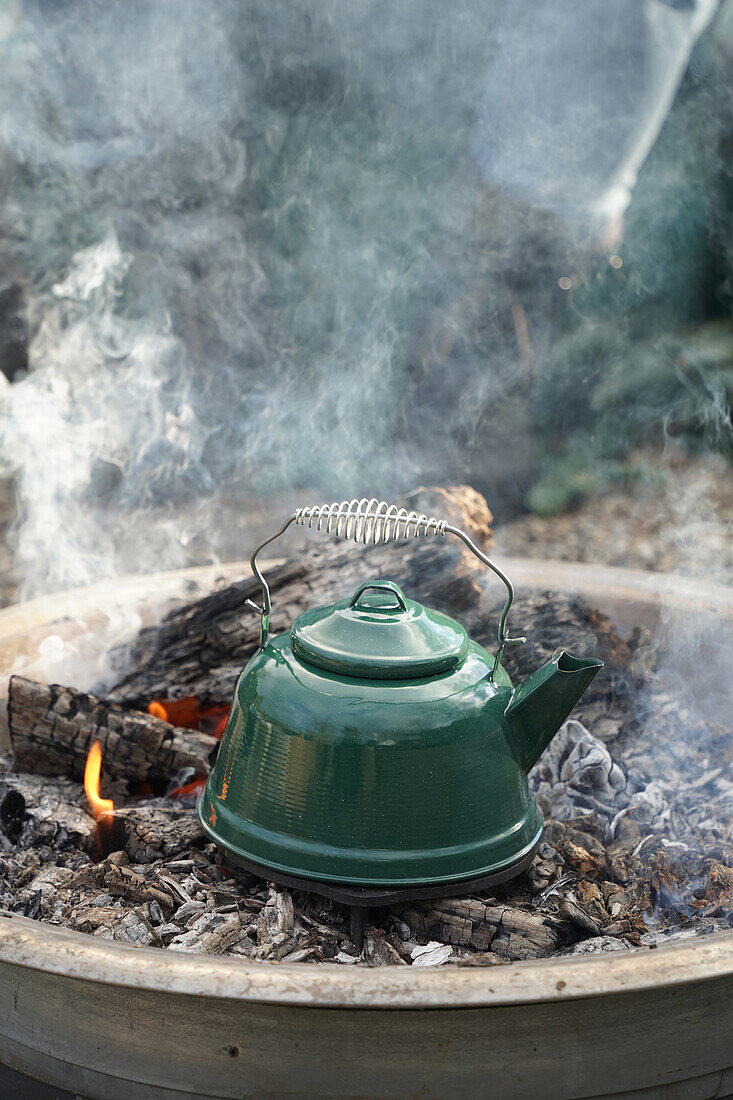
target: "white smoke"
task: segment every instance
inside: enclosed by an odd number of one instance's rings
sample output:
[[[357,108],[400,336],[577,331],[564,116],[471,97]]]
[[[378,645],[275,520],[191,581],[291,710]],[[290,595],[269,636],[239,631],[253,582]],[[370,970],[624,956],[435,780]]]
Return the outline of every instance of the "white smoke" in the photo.
[[[539,242],[567,240],[572,205],[586,234],[601,228],[596,208],[649,128],[649,102],[672,95],[683,57],[711,11],[710,0],[673,14],[676,30],[663,49],[650,18],[642,38],[605,5],[592,5],[598,40],[613,26],[614,56],[594,50],[605,79],[570,93],[573,105],[557,114],[575,154],[584,150],[583,195],[567,195],[567,166],[558,156],[528,162],[519,149],[538,149],[544,114],[530,109],[542,94],[537,65],[547,54],[546,18],[557,18],[565,56],[587,59],[588,18],[560,3],[530,4],[511,35],[507,7],[499,3],[365,0],[220,0],[119,0],[54,4],[31,0],[11,7],[0,29],[0,152],[7,199],[0,210],[2,249],[27,287],[31,333],[28,370],[3,392],[0,459],[19,487],[17,558],[25,596],[102,578],[240,555],[257,502],[298,488],[329,495],[387,494],[433,476],[516,485],[530,460],[522,437],[523,405],[486,422],[530,368],[556,305],[557,257]],[[612,95],[633,85],[645,90],[637,112],[629,100]],[[662,78],[649,79],[647,56],[669,61]],[[615,139],[588,145],[601,121]]]

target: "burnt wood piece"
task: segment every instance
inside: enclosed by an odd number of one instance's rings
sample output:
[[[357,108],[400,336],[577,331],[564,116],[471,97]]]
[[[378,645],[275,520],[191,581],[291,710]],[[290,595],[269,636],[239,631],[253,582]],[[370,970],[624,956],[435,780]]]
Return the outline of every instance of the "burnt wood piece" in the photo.
[[[89,749],[96,739],[101,743],[104,773],[110,777],[138,781],[168,780],[182,768],[193,768],[197,774],[206,775],[210,769],[210,758],[218,743],[213,737],[192,730],[182,730],[146,713],[134,712],[69,687],[42,684],[14,675],[9,682],[8,719],[16,767],[20,771],[49,775],[82,776]]]
[[[473,897],[441,899],[429,905],[403,911],[401,916],[419,941],[431,940],[474,949],[481,952],[490,951],[499,959],[510,961],[545,957],[554,954],[562,944],[561,923],[553,914],[534,911],[516,905],[482,901]]]
[[[600,740],[609,742],[638,728],[639,692],[644,689],[645,681],[638,660],[639,650],[645,639],[640,630],[635,630],[628,639],[623,639],[608,618],[580,597],[560,593],[544,592],[518,596],[514,603],[510,617],[511,633],[527,635],[527,644],[506,648],[502,663],[516,685],[550,659],[558,648],[566,649],[576,656],[595,656],[603,660],[604,666],[573,710],[572,717],[578,719]],[[466,624],[475,640],[492,650],[495,645],[495,628],[502,604],[498,604],[487,614]]]
[[[204,842],[204,835],[197,816],[191,807],[182,806],[177,800],[157,799],[153,802],[117,807],[112,815],[102,815],[86,839],[85,850],[91,855],[106,855],[112,852],[124,850],[133,864],[150,864],[159,860],[175,858],[177,854],[188,851],[190,845]]]
[[[298,559],[265,571],[272,594],[271,634],[288,629],[297,615],[305,609],[349,596],[365,578],[388,577],[401,585],[409,597],[463,618],[478,607],[480,595],[479,580],[485,568],[454,536],[410,539],[391,544],[363,547],[310,530]],[[142,631],[128,653],[122,656],[133,668],[106,696],[131,708],[145,706],[151,699],[180,698],[195,694],[203,706],[229,703],[244,665],[255,650],[259,636],[259,616],[244,605],[247,598],[260,603],[260,588],[250,576],[172,611],[160,624]],[[396,503],[444,519],[464,529],[484,550],[489,546],[491,514],[483,497],[467,486],[444,489],[420,489]]]
[[[403,902],[435,898],[446,899],[487,890],[505,882],[526,870],[534,861],[537,844],[533,849],[513,865],[496,872],[469,880],[425,886],[399,887],[367,887],[333,883],[326,883],[285,874],[223,851],[223,864],[241,868],[258,878],[282,885],[289,889],[313,893],[349,906],[349,932],[351,941],[357,948],[362,949],[371,909],[389,907]]]

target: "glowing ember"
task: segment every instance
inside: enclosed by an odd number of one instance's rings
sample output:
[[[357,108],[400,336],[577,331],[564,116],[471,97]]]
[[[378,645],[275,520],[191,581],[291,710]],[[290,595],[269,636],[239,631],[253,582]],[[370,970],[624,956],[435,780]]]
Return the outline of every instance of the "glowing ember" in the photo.
[[[194,695],[175,700],[157,699],[152,701],[147,705],[148,714],[183,729],[194,730],[208,734],[219,740],[222,738],[228,720],[229,708],[220,706],[201,707],[198,698]],[[205,786],[206,778],[201,776],[195,777],[166,792],[167,799],[196,799]],[[139,794],[144,792],[139,788],[134,792]]]
[[[222,708],[211,708],[211,713],[206,711],[207,716],[210,713],[212,717],[218,717],[216,724],[212,729],[205,728],[202,732],[210,732],[217,740],[221,740],[224,734],[228,720],[228,710],[225,709],[221,714]],[[219,711],[218,715],[213,714],[214,711]]]
[[[100,797],[100,779],[102,756],[101,744],[98,740],[92,744],[87,758],[84,775],[84,788],[94,816],[96,820],[103,814],[112,814],[114,807],[113,800]]]
[[[198,730],[220,739],[223,735],[229,712],[227,707],[217,706],[201,708],[195,695],[176,700],[154,700],[147,705],[148,714],[181,728]]]
[[[199,777],[184,785],[176,788],[168,792],[167,797],[172,799],[197,798],[204,788],[206,783],[205,777]]]
[[[179,727],[193,729],[198,729],[200,714],[198,701],[194,695],[175,700],[154,700],[148,706],[148,712],[152,715]]]

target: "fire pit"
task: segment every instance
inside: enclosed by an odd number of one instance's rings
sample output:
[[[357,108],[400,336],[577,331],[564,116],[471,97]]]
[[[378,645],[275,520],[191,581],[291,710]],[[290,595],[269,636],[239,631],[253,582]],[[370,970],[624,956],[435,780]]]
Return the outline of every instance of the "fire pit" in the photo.
[[[496,1096],[592,1096],[617,1095],[723,1097],[733,1090],[730,1036],[733,1025],[733,932],[720,932],[659,949],[518,963],[486,969],[372,969],[287,965],[277,967],[131,947],[49,927],[14,915],[0,919],[0,995],[4,1008],[0,1030],[0,1058],[8,1067],[72,1092],[101,1097],[282,1095],[292,1091],[294,1080],[307,1095],[375,1094],[400,1096],[422,1089],[436,1096],[475,1091],[480,1080],[490,1080]],[[702,584],[615,569],[515,561],[510,567],[520,587],[582,593],[624,626],[642,621],[654,627],[662,607],[733,618],[731,593]],[[6,611],[0,617],[3,666],[8,670],[17,654],[33,655],[68,596]],[[99,621],[100,593],[74,594],[75,622],[53,627],[68,637],[85,635],[89,620]],[[119,613],[140,606],[161,587],[158,578],[108,592]],[[47,646],[44,677],[60,679]],[[236,564],[227,570],[233,577],[244,571]],[[27,664],[23,674],[40,675]],[[182,590],[191,575],[180,575]]]

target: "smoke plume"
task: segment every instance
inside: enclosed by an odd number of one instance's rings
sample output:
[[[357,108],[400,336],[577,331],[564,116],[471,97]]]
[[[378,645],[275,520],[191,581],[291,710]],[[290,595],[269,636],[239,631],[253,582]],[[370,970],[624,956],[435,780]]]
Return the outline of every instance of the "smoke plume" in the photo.
[[[0,457],[18,490],[17,556],[26,596],[107,577],[240,555],[255,516],[295,491],[324,497],[395,493],[420,480],[467,478],[509,510],[528,489],[535,460],[527,392],[541,366],[562,293],[557,281],[582,262],[608,265],[601,241],[617,231],[639,167],[661,126],[693,44],[716,4],[627,0],[606,4],[437,2],[233,0],[117,0],[55,4],[17,0],[7,6],[0,29],[2,200],[0,212],[0,281],[28,319],[27,363],[4,389]]]

